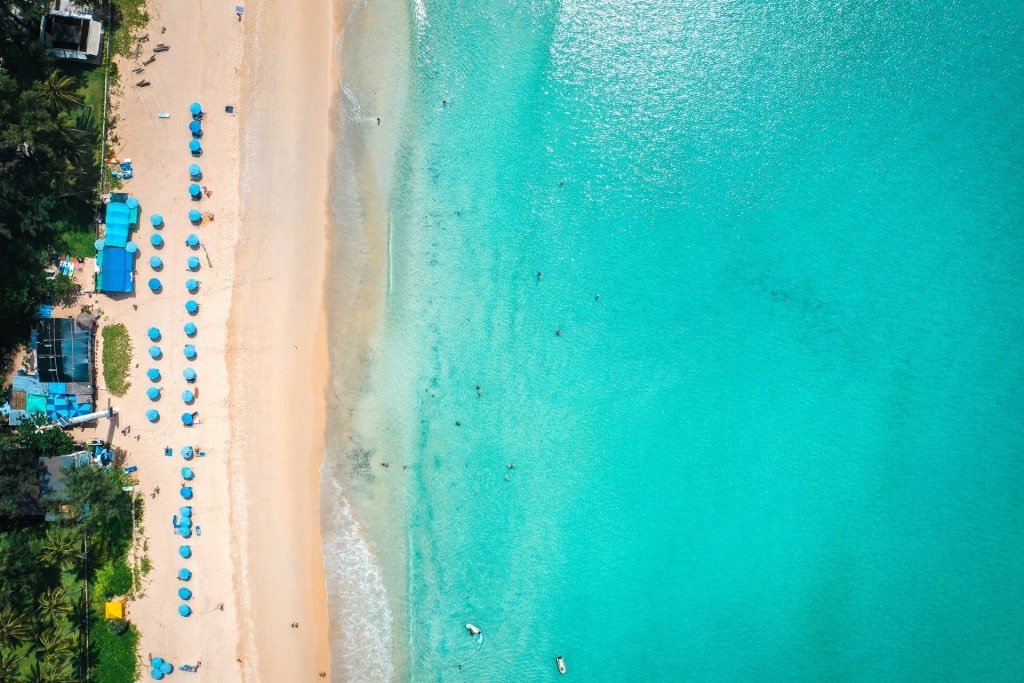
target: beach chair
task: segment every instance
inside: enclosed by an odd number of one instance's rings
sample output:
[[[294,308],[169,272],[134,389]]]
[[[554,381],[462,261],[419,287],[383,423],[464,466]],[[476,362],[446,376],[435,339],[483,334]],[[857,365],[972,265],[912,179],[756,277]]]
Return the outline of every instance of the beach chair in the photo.
[[[166,457],[172,457],[173,455],[173,450],[170,446],[165,446],[165,451],[164,453]]]

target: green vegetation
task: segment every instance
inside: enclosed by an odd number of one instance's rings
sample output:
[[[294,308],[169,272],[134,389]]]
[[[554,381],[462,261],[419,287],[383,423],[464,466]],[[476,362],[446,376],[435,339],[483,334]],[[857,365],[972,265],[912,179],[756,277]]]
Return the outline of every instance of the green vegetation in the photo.
[[[109,392],[115,396],[124,396],[130,387],[128,380],[132,358],[132,350],[131,341],[126,328],[123,324],[107,325],[102,329],[103,347],[102,356],[104,381]]]
[[[118,635],[102,623],[103,619],[95,619],[90,632],[93,649],[93,659],[92,680],[107,683],[133,683],[139,679],[140,669],[137,654],[139,634],[134,625],[130,624],[125,632]]]
[[[146,9],[144,0],[112,0],[114,15],[114,29],[112,43],[112,48],[115,53],[125,57],[131,57],[133,53],[133,38],[146,27],[149,21],[149,16]]]

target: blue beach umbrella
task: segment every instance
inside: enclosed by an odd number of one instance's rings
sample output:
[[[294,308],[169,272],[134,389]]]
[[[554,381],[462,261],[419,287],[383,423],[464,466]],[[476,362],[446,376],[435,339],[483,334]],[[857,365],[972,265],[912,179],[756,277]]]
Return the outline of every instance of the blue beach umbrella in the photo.
[[[129,197],[125,202],[126,206],[130,209],[139,208],[139,200],[135,197]]]
[[[184,518],[191,520],[192,510],[194,509],[189,504],[185,506],[181,506],[179,510],[179,514]],[[182,469],[188,469],[187,467]]]
[[[200,142],[196,139],[192,139],[189,143],[189,150],[193,156],[201,156],[202,150]]]
[[[163,664],[165,660],[159,657],[152,658],[150,663],[152,667],[156,668],[160,668]]]
[[[164,221],[162,215],[158,214],[151,214],[150,219],[151,225],[155,228],[159,228],[163,225]]]
[[[150,241],[151,245],[158,248],[163,246],[164,240],[162,236],[158,234],[151,235]]]
[[[193,248],[198,247],[200,243],[200,239],[195,233],[187,235],[189,236],[186,239],[186,245]]]
[[[178,578],[183,581],[187,581],[191,579],[193,573],[189,569],[185,568],[181,568],[178,573]]]
[[[191,549],[189,545],[183,545],[179,547],[179,555],[186,559],[191,557],[192,553]]]
[[[178,531],[179,535],[186,539],[190,538],[192,534],[191,526],[183,522],[178,526]]]
[[[202,108],[199,102],[192,102],[189,108],[190,112],[193,116],[198,116],[202,114]]]
[[[183,375],[187,382],[191,382],[195,381],[197,376],[195,370],[190,367],[183,370]]]
[[[197,335],[197,328],[195,324],[191,322],[185,324],[183,329],[187,336],[191,337]]]
[[[128,242],[125,247],[125,251],[130,254],[134,254],[138,252],[139,248],[137,243],[133,242]]]
[[[183,486],[180,490],[180,494],[184,500],[191,500],[193,496],[193,490],[191,486]]]
[[[151,422],[155,422],[159,420],[159,414],[158,410],[154,409],[149,409],[146,413],[147,419]]]
[[[170,674],[173,670],[173,664],[165,661],[161,666],[160,669],[164,674]]]
[[[185,460],[189,460],[192,458],[194,450],[192,446],[186,446],[181,449],[182,456]]]
[[[105,241],[103,238],[95,240],[94,245],[95,248],[98,252],[103,250],[105,246]]]
[[[151,671],[151,677],[155,680],[162,680],[164,677],[164,673],[158,668],[153,668]]]
[[[149,353],[152,359],[159,359],[162,355],[162,349],[157,345],[152,345],[149,349]]]
[[[189,390],[185,390],[182,394],[182,400],[187,404],[192,404],[195,400],[195,395],[193,391]]]
[[[192,598],[192,594],[191,590],[186,587],[181,587],[178,591],[178,595],[181,600],[188,600]]]
[[[151,400],[155,400],[159,399],[160,395],[160,389],[156,387],[151,386],[146,390],[147,395]]]
[[[158,381],[161,379],[161,375],[159,369],[155,368],[149,368],[147,371],[148,378],[152,381]]]
[[[194,345],[190,344],[186,344],[183,350],[184,354],[187,359],[192,360],[196,358],[197,354],[196,350]]]
[[[161,333],[159,329],[155,327],[149,328],[147,333],[150,340],[154,341],[158,341],[161,337]]]
[[[202,215],[200,211],[196,209],[191,209],[188,214],[189,221],[195,224],[200,223],[202,219]]]
[[[191,178],[197,180],[201,178],[202,174],[201,167],[197,164],[191,164],[189,167],[189,174]]]
[[[193,120],[193,121],[189,123],[189,130],[194,138],[202,138],[202,127],[201,122],[197,120]]]
[[[198,310],[198,304],[195,300],[191,300],[186,301],[185,307],[187,312],[191,314],[195,314]]]
[[[181,477],[187,481],[191,481],[194,477],[194,471],[189,467],[183,467],[181,470]]]
[[[202,196],[202,191],[201,186],[195,183],[191,183],[188,188],[189,195],[194,199],[200,199]]]
[[[200,270],[201,262],[198,256],[193,255],[189,257],[187,262],[187,266],[189,270],[194,272]]]
[[[187,426],[190,426],[194,424],[194,416],[190,413],[183,413],[181,417],[183,424]]]
[[[158,292],[162,288],[162,284],[159,278],[154,277],[149,280],[148,284],[150,289],[154,292]]]
[[[183,604],[178,607],[179,616],[180,615],[184,617],[188,617],[192,612],[191,608],[187,605]]]
[[[152,256],[149,260],[150,267],[156,270],[162,269],[163,265],[162,259],[158,256]]]
[[[186,287],[189,293],[194,293],[198,290],[199,286],[199,282],[193,278],[189,278],[186,282]]]

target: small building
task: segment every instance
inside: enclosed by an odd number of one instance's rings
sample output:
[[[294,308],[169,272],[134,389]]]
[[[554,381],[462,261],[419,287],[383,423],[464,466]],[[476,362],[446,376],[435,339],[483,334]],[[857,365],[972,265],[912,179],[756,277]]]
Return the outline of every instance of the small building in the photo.
[[[102,56],[102,45],[103,27],[102,22],[96,21],[91,15],[72,11],[62,11],[52,10],[44,14],[41,22],[40,41],[48,46],[46,51],[60,58],[88,64],[100,64]]]

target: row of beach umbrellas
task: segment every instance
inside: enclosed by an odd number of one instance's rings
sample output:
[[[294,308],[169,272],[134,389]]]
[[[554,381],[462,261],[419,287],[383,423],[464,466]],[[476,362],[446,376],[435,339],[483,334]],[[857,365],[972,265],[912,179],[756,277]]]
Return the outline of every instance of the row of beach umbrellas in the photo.
[[[166,224],[164,219],[161,214],[151,214],[150,221],[154,229],[161,230]],[[201,212],[197,209],[190,209],[188,213],[188,220],[195,225],[201,224],[203,216]],[[195,199],[201,198],[202,192],[202,187],[195,183],[189,184],[189,193]],[[97,240],[97,244],[99,244],[101,249],[103,240]],[[192,165],[191,169],[199,169],[198,165]]]
[[[200,247],[201,242],[199,237],[195,233],[191,233],[186,237],[185,244],[191,248],[196,249]],[[160,233],[155,233],[151,236],[150,241],[151,245],[155,248],[162,248],[165,243],[164,237]],[[96,242],[100,242],[103,240],[99,240]],[[137,252],[137,247],[134,248]]]

